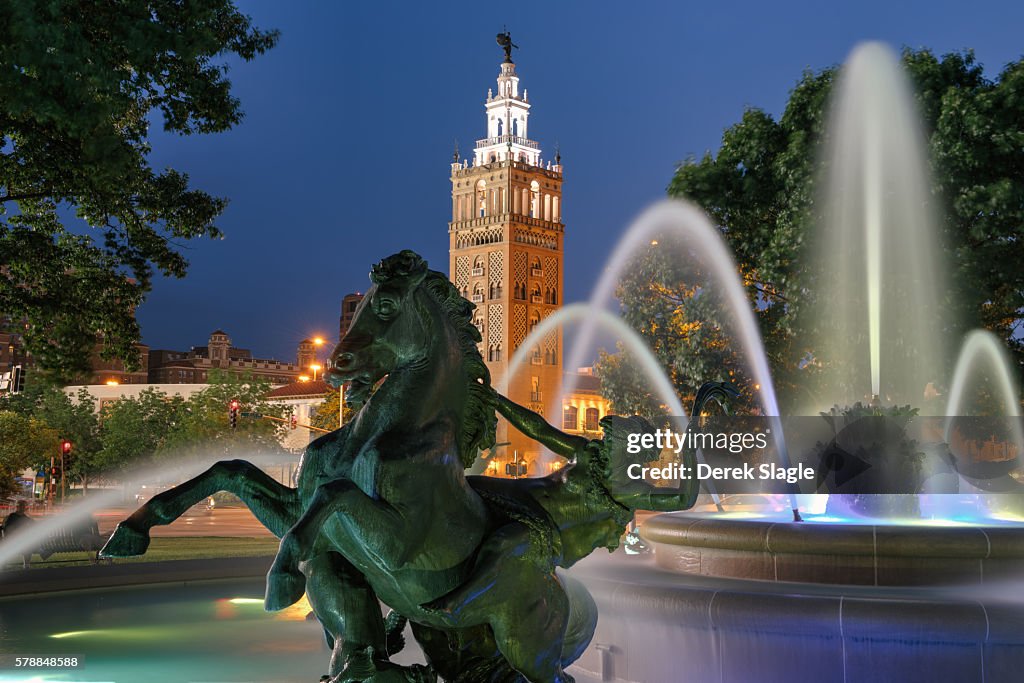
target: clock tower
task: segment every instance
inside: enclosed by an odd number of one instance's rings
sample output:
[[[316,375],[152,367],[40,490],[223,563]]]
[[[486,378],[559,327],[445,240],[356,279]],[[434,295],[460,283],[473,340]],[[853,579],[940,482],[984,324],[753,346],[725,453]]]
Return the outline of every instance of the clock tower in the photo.
[[[489,89],[484,105],[487,136],[477,141],[472,158],[460,159],[457,150],[451,166],[452,213],[449,225],[450,251],[450,277],[463,296],[476,305],[474,321],[482,334],[481,353],[490,371],[492,385],[504,389],[510,399],[544,415],[549,422],[559,425],[562,345],[561,331],[550,333],[527,350],[528,358],[510,377],[510,361],[532,329],[561,305],[563,289],[563,226],[561,212],[563,170],[557,153],[553,162],[543,160],[540,145],[528,136],[531,105],[511,57],[511,37],[505,33],[497,36],[506,53],[499,70],[496,89]],[[528,477],[548,474],[539,461],[540,447],[499,418],[497,446],[488,459],[488,473],[503,476],[525,470]]]

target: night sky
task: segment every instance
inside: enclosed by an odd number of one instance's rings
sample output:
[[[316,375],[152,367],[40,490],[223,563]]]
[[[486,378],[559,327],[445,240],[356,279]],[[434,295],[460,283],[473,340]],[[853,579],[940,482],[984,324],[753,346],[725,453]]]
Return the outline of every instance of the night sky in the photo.
[[[435,268],[446,272],[450,207],[449,166],[455,139],[466,153],[484,133],[483,103],[488,87],[493,87],[503,55],[494,37],[506,25],[519,49],[513,55],[531,103],[530,135],[551,159],[558,142],[564,166],[564,220],[566,224],[566,303],[586,298],[615,239],[637,213],[662,195],[679,161],[717,148],[721,133],[751,105],[778,115],[801,72],[839,64],[858,41],[876,38],[897,47],[928,47],[939,53],[972,47],[990,77],[1024,53],[1022,2],[855,2],[667,2],[626,4],[622,2],[285,2],[266,0],[238,3],[260,28],[279,28],[279,47],[249,63],[230,61],[230,77],[247,116],[233,131],[213,136],[171,137],[154,125],[152,163],[188,172],[195,186],[231,200],[219,223],[226,239],[193,241],[185,252],[192,266],[185,280],[159,279],[139,314],[145,342],[152,347],[185,349],[206,343],[210,331],[223,327],[235,343],[260,355],[293,360],[298,341],[318,333],[336,339],[340,300],[346,292],[365,290],[370,264],[404,247],[421,252]]]

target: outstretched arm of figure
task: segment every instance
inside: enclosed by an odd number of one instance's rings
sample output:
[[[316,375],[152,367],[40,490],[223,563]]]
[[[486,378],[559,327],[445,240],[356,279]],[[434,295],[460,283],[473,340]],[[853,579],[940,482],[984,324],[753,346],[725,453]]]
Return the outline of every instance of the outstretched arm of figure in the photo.
[[[510,400],[499,393],[495,392],[498,412],[523,434],[537,441],[553,452],[565,458],[571,458],[583,449],[588,442],[585,438],[567,434],[550,425],[542,416]]]

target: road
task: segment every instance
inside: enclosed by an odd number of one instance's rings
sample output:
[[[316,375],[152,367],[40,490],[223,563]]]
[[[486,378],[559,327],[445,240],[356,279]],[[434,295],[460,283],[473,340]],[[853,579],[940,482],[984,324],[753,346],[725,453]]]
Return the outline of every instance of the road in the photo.
[[[194,508],[170,525],[153,527],[150,536],[157,537],[210,536],[229,536],[248,537],[273,536],[260,523],[246,507],[233,507],[210,510]],[[117,523],[134,511],[130,508],[112,508],[98,511],[95,515],[102,533],[112,532]]]

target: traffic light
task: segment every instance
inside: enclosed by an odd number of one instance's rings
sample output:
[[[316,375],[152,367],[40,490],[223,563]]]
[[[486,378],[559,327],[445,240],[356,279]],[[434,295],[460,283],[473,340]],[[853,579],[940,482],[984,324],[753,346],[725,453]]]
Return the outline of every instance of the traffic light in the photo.
[[[69,440],[61,440],[61,451],[64,456],[70,456],[72,452],[73,446],[72,442]]]
[[[229,404],[229,424],[232,429],[236,429],[237,427],[238,416],[240,407],[240,402],[236,399],[232,399]]]

